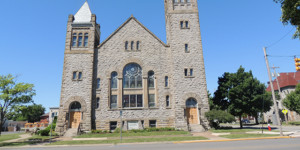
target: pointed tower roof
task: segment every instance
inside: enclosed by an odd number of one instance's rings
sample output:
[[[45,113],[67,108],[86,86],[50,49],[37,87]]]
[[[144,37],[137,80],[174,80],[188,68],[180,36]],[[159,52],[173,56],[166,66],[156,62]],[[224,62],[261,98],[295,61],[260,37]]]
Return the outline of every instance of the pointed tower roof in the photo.
[[[91,20],[92,13],[90,9],[89,5],[87,1],[85,1],[85,2],[76,14],[75,13],[74,19],[74,23],[83,23],[90,22]]]

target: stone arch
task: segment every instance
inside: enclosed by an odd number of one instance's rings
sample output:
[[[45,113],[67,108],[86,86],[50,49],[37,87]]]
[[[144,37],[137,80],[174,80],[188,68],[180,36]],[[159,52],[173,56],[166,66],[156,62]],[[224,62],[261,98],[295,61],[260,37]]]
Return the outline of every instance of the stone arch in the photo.
[[[84,99],[82,97],[78,96],[73,96],[71,97],[65,102],[64,109],[65,112],[69,112],[69,108],[72,103],[75,102],[79,102],[81,105],[81,112],[85,112],[87,109],[86,103]]]
[[[183,105],[184,109],[186,106],[186,101],[191,98],[195,99],[197,102],[198,108],[201,108],[202,103],[201,98],[198,94],[192,93],[186,93],[182,98],[184,102],[184,103],[180,105]]]

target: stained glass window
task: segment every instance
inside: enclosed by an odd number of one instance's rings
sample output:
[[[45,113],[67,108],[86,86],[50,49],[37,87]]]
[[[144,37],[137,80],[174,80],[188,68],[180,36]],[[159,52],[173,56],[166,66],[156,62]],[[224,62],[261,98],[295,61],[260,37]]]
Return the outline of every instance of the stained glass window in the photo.
[[[123,88],[142,88],[142,68],[137,64],[131,63],[133,64],[130,64],[126,65],[123,71]]]

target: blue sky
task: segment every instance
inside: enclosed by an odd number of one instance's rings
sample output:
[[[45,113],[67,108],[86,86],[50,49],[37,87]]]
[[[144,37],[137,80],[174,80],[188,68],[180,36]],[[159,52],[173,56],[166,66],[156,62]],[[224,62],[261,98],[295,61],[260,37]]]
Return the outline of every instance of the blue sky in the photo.
[[[264,83],[268,81],[267,71],[263,55],[262,47],[271,45],[267,50],[270,55],[288,56],[297,55],[300,57],[300,41],[290,38],[295,30],[291,25],[283,26],[280,20],[281,10],[279,5],[270,0],[198,0],[200,21],[207,81],[209,91],[214,91],[217,87],[217,79],[225,72],[235,72],[240,65],[253,72],[254,76]],[[1,0],[1,7],[0,12],[1,16],[0,31],[1,29],[0,44],[0,74],[5,75],[9,73],[18,76],[18,81],[34,83],[37,95],[33,98],[35,102],[43,105],[47,108],[50,107],[59,106],[60,93],[62,74],[66,29],[66,25],[69,14],[75,14],[84,2],[84,0]],[[164,9],[163,0],[88,0],[90,6],[92,11],[97,17],[97,21],[101,26],[101,41],[105,40],[108,36],[133,14],[136,18],[155,34],[163,41],[166,42]],[[277,72],[295,72],[294,62],[292,57],[269,57],[270,65],[274,65],[280,67]],[[282,38],[286,33],[290,33],[278,43],[273,46],[272,44]]]

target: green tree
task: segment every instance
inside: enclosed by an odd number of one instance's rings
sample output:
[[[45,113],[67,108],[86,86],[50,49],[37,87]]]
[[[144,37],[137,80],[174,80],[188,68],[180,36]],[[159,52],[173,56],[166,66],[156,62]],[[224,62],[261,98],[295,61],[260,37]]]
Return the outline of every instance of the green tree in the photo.
[[[280,3],[281,4],[281,8],[282,12],[281,21],[282,21],[284,25],[290,24],[296,27],[296,31],[293,36],[293,38],[299,38],[300,40],[300,0],[274,0],[276,3]]]
[[[35,90],[33,89],[34,85],[33,84],[23,83],[16,83],[15,78],[15,77],[10,74],[6,76],[2,75],[0,77],[0,134],[1,136],[2,126],[4,122],[4,118],[6,118],[11,108],[17,105],[33,102],[32,98],[35,94]]]
[[[289,110],[294,111],[298,114],[300,114],[300,85],[299,83],[296,87],[295,91],[292,92],[288,95],[287,96],[283,101],[284,106],[286,106]]]
[[[265,85],[259,82],[260,81],[253,77],[252,71],[246,72],[245,71],[244,67],[240,67],[236,73],[226,73],[221,77],[220,77],[218,82],[219,84],[218,89],[215,93],[213,100],[215,105],[219,105],[221,109],[226,110],[231,114],[239,117],[240,127],[243,128],[241,119],[243,114],[254,115],[257,119],[257,113],[262,111],[263,105],[263,101],[266,101],[264,107],[264,111],[270,110],[272,102],[271,99],[265,99]]]
[[[21,121],[36,122],[40,120],[40,116],[44,114],[45,110],[45,109],[42,105],[38,105],[34,104],[33,105],[25,106],[20,106],[18,105],[13,107],[11,111],[7,114],[7,119],[17,121]]]

